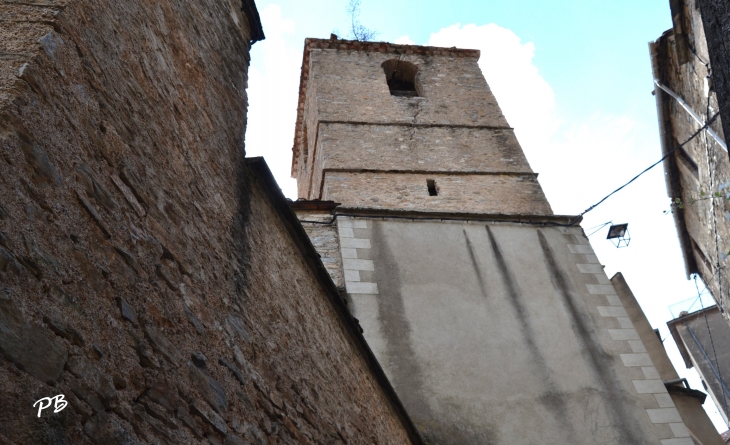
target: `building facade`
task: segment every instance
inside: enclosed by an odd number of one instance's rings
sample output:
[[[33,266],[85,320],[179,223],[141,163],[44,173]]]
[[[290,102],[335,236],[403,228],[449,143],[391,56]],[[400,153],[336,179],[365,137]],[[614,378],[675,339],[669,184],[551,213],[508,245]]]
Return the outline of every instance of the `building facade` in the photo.
[[[730,391],[728,387],[730,372],[730,328],[724,320],[717,306],[713,306],[690,313],[683,312],[676,318],[668,322],[668,326],[687,368],[695,368],[700,376],[706,391],[710,394],[724,419],[729,424],[728,407],[730,400]]]
[[[705,35],[700,5],[697,0],[670,1],[674,26],[650,45],[661,145],[665,156],[664,165],[667,192],[672,201],[672,209],[688,276],[696,273],[703,279],[725,317],[729,320],[726,310],[730,289],[726,258],[730,248],[730,166],[723,128],[724,123],[719,104],[717,91],[725,88],[722,82],[717,84]],[[712,121],[708,129],[700,131],[708,121]]]
[[[548,442],[571,444],[694,444],[692,437],[704,437],[703,444],[722,443],[699,406],[677,404],[664,385],[671,372],[659,371],[667,364],[650,351],[654,346],[625,290],[608,279],[575,217],[554,215],[514,135],[478,67],[479,51],[346,41],[306,39],[291,173],[297,178],[300,200],[291,204],[363,330],[366,339],[425,441],[436,444],[527,444]]]

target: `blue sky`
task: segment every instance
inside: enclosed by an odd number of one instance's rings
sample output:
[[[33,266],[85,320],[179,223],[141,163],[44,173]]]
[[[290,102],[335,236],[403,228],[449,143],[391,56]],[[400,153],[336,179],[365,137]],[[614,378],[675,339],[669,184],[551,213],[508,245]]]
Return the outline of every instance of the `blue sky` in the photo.
[[[361,23],[380,32],[375,40],[481,49],[480,66],[521,145],[553,208],[559,214],[578,214],[661,157],[648,44],[672,26],[668,0],[564,1],[508,1],[362,0]],[[253,46],[249,86],[249,127],[246,144],[247,156],[264,156],[286,195],[296,199],[296,185],[289,177],[299,76],[305,37],[328,38],[333,30],[341,37],[348,37],[349,21],[346,11],[348,0],[256,0],[267,39]],[[663,212],[669,209],[661,165],[585,216],[582,225],[588,234],[591,227],[607,222],[628,223],[632,239],[629,248],[617,249],[606,240],[606,228],[592,236],[590,240],[609,276],[622,271],[653,326],[659,329],[678,372],[689,379],[693,388],[703,389],[695,371],[686,370],[665,324],[672,317],[668,306],[698,296],[693,282],[687,280],[672,217]],[[727,429],[709,398],[704,406],[720,431]],[[702,299],[708,302],[712,298],[705,292]]]

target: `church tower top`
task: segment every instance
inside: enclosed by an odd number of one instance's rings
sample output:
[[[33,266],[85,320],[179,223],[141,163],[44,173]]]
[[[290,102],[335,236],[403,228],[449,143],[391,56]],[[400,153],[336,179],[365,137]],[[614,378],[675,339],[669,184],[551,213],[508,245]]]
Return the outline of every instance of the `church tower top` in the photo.
[[[548,215],[552,212],[511,128],[502,113],[478,65],[479,50],[336,40],[306,39],[292,162],[292,176],[297,178],[299,197],[309,200],[335,200],[348,207],[418,211]]]

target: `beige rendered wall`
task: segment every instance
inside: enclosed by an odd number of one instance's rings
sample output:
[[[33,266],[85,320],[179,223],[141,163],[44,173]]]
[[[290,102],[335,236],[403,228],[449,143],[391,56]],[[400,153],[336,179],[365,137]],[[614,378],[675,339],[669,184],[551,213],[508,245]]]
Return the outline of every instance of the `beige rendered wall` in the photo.
[[[580,228],[541,227],[506,223],[447,222],[391,219],[337,217],[348,299],[369,343],[410,414],[428,442],[444,444],[488,443],[507,444],[562,443],[569,444],[693,444],[652,360],[630,316]]]

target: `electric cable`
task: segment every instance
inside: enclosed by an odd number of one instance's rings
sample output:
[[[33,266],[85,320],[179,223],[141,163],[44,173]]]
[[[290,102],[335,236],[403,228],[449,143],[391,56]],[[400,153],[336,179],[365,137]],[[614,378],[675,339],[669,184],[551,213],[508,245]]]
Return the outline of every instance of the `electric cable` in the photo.
[[[719,111],[700,128],[696,131],[686,140],[666,153],[663,157],[656,162],[645,169],[626,183],[607,195],[595,204],[589,207],[566,224],[545,222],[520,221],[508,220],[489,220],[495,222],[517,222],[525,224],[545,226],[555,226],[570,227],[575,225],[580,222],[583,216],[597,207],[609,198],[633,182],[641,176],[663,161],[673,153],[688,143],[713,123],[719,115]],[[338,216],[368,217],[364,215],[335,214],[331,220],[327,221],[320,221],[300,220],[301,223],[305,223],[326,225],[330,225],[334,223]],[[470,219],[464,218],[417,218],[393,215],[386,217],[391,219],[446,220],[470,221]]]
[[[627,182],[609,194],[599,201],[582,212],[579,216],[582,216],[591,211],[610,197],[618,192],[630,184],[657,165],[664,161],[668,157],[677,150],[681,148],[692,140],[703,131],[709,127],[719,115],[719,111],[700,128],[696,131],[685,141],[669,151],[660,159]]]

